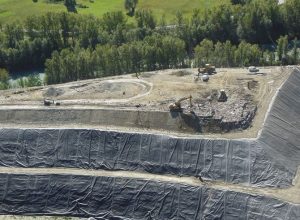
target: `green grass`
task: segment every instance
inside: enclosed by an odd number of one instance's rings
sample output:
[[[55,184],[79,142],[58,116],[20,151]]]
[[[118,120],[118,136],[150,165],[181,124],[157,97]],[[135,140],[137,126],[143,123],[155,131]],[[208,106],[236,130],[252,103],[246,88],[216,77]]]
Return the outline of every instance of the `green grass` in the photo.
[[[0,22],[2,23],[6,23],[11,22],[17,20],[22,20],[26,18],[27,16],[32,15],[37,15],[45,13],[50,11],[53,12],[66,11],[65,7],[63,5],[59,4],[48,4],[44,1],[39,0],[39,2],[34,4],[32,0],[0,0]]]
[[[151,9],[158,20],[164,15],[170,24],[175,15],[178,10],[181,10],[185,16],[191,16],[193,9],[197,8],[203,11],[204,9],[230,2],[230,0],[139,0],[139,3],[137,9]],[[0,22],[4,23],[13,21],[18,19],[21,20],[32,14],[42,14],[49,11],[66,11],[66,10],[63,4],[47,4],[45,0],[39,0],[38,3],[33,3],[32,0],[0,0]],[[96,16],[101,17],[105,13],[109,11],[116,11],[120,10],[124,11],[124,0],[94,0],[94,3],[91,3],[90,0],[77,0],[77,3],[82,4],[88,6],[86,9],[78,8],[78,14],[92,14]]]

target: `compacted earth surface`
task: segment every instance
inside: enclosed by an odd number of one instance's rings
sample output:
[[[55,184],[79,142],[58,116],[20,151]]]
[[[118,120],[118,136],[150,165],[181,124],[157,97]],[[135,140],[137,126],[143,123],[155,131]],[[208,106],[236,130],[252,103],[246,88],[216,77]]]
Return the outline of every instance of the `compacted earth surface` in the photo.
[[[148,72],[138,75],[134,74],[80,81],[62,84],[31,88],[22,88],[5,91],[0,94],[0,109],[32,109],[32,111],[39,109],[49,110],[69,108],[85,111],[90,109],[107,108],[112,112],[118,110],[125,110],[149,112],[169,112],[169,105],[185,97],[181,104],[181,112],[189,116],[192,121],[194,116],[204,124],[202,131],[208,134],[220,133],[231,138],[236,135],[232,131],[243,132],[243,137],[255,137],[260,129],[269,105],[276,91],[289,75],[290,69],[278,67],[265,67],[260,69],[259,73],[254,75],[249,73],[247,69],[222,69],[217,69],[216,74],[211,75],[208,82],[203,82],[197,73],[197,69],[171,70]],[[87,120],[72,126],[83,126],[88,127],[93,125]],[[67,123],[53,120],[50,125],[58,126]],[[44,106],[44,99],[49,99],[53,104],[49,106]],[[225,92],[226,96],[225,100],[220,101],[221,91]],[[163,126],[160,130],[164,132],[169,132]],[[109,126],[113,127],[115,123],[111,122]],[[41,127],[48,123],[40,123]],[[134,129],[134,125],[129,129]]]

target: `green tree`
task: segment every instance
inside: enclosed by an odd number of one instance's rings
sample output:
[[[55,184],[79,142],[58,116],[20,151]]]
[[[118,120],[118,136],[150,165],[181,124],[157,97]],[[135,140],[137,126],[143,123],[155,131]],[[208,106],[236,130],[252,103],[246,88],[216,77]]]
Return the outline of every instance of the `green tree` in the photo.
[[[298,64],[298,60],[299,54],[297,44],[297,39],[296,37],[293,41],[292,57],[292,60],[294,65],[297,64]]]
[[[196,66],[200,67],[201,66],[205,65],[207,63],[211,63],[211,62],[213,58],[214,46],[213,42],[207,39],[204,39],[195,49],[195,60]]]
[[[281,36],[277,41],[277,52],[278,60],[282,62],[282,61],[284,61],[282,60],[287,58],[288,46],[288,38],[287,34],[286,36]]]
[[[39,37],[40,34],[39,31],[41,29],[40,24],[41,26],[40,22],[39,17],[35,15],[31,15],[27,17],[24,22],[25,24],[26,33],[30,39],[30,40],[34,40],[34,39]]]
[[[0,69],[0,82],[5,83],[7,83],[9,79],[9,75],[7,70],[3,69]]]
[[[206,37],[210,39],[210,40],[217,41],[226,42],[224,41],[229,40],[233,42],[237,42],[236,27],[237,29],[237,20],[238,14],[234,7],[225,4],[225,5],[218,6],[213,8],[205,13],[204,14],[203,19],[201,22],[202,27],[202,31],[205,33]]]
[[[127,15],[132,16],[134,16],[136,7],[138,3],[138,0],[125,0],[125,8],[128,12]]]
[[[223,67],[225,63],[225,55],[224,44],[220,43],[222,42],[217,42],[214,46],[214,53],[213,58],[214,58],[212,63],[216,66],[221,67]]]
[[[202,22],[202,19],[199,8],[192,11],[194,12],[193,13],[190,22],[189,28],[191,37],[193,44],[192,42],[192,47],[193,47],[198,44],[203,40],[204,36],[204,34]]]
[[[61,32],[63,40],[63,44],[65,48],[66,47],[70,44],[68,43],[69,37],[70,28],[69,25],[69,20],[68,20],[69,18],[67,13],[63,13],[59,15],[60,19]]]
[[[29,87],[42,86],[42,80],[41,80],[39,75],[34,75],[33,74],[29,75],[29,76],[25,78],[24,83],[25,87]]]
[[[15,23],[10,23],[4,26],[4,30],[6,46],[9,48],[16,48],[18,44],[18,42],[24,39],[24,32],[23,28],[21,24],[17,22],[13,22]]]
[[[102,23],[104,30],[111,34],[119,27],[125,27],[126,21],[126,19],[124,15],[121,11],[116,11],[118,12],[108,12],[103,15],[102,19]]]
[[[99,35],[99,29],[97,24],[99,21],[95,18],[96,17],[88,16],[80,23],[79,28],[79,33],[80,31],[79,38],[80,46],[84,48],[92,47],[93,48],[100,42]]]
[[[232,45],[230,41],[226,41],[224,44],[224,57],[225,63],[224,65],[228,67],[231,67],[235,65],[234,56],[234,55],[236,48],[234,45]]]
[[[272,51],[267,51],[269,50],[265,51],[264,56],[265,54],[265,63],[268,65],[272,66],[276,64],[275,61],[275,53]]]
[[[289,34],[294,37],[296,37],[300,38],[300,28],[299,30],[300,24],[300,1],[298,0],[286,0],[284,4],[283,5],[283,14],[286,26],[287,26]]]
[[[235,52],[235,61],[236,65],[241,66],[239,67],[249,66],[253,65],[256,66],[260,64],[260,58],[262,53],[258,45],[254,45],[247,43],[244,41],[242,41],[237,48]]]
[[[156,25],[156,23],[155,19],[151,10],[139,10],[141,11],[137,11],[137,13],[135,15],[135,19],[137,20],[137,24],[139,28],[144,28],[155,29]]]
[[[46,13],[46,14],[40,17],[41,28],[40,33],[41,33],[41,37],[45,38],[47,41],[48,45],[47,45],[50,52],[50,53],[55,50],[60,49],[62,48],[63,42],[61,35],[61,25],[59,16],[56,15],[58,14],[52,13]]]
[[[234,5],[239,4],[243,5],[252,0],[231,0],[231,3]]]
[[[68,12],[77,13],[76,4],[76,0],[64,0],[64,4],[66,7],[68,11]]]
[[[237,33],[240,39],[245,40],[251,43],[257,43],[261,44],[270,42],[273,43],[274,39],[276,39],[284,32],[283,25],[283,20],[279,8],[277,0],[267,0],[263,1],[259,0],[253,0],[248,4],[243,7],[239,17],[238,22]]]
[[[114,45],[118,45],[119,46],[126,42],[125,31],[123,27],[121,26],[117,26],[117,28],[113,34],[111,41]]]
[[[9,86],[9,76],[8,71],[4,69],[0,69],[0,90],[7,89]]]
[[[25,79],[22,77],[17,80],[17,85],[22,88],[25,88],[26,84],[25,86]]]
[[[51,59],[47,59],[45,63],[45,70],[46,78],[45,80],[47,84],[51,84],[60,83],[62,82],[61,71],[61,61],[60,54],[56,51],[54,51],[52,55]]]

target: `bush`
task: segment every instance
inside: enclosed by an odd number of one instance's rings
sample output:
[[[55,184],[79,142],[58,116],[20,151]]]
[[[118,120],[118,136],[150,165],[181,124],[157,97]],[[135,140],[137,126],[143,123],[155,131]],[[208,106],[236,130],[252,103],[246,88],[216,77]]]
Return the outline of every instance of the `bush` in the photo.
[[[29,75],[24,81],[24,83],[25,87],[29,87],[42,86],[42,81],[39,76],[40,75]]]
[[[9,77],[8,71],[7,71],[4,69],[0,69],[0,82],[3,83],[8,83]]]

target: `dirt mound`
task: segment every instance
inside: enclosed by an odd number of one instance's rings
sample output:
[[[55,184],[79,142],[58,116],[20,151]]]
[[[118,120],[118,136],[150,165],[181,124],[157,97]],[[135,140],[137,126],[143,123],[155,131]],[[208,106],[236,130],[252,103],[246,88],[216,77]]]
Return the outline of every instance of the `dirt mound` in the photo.
[[[187,75],[191,75],[194,74],[190,71],[186,70],[180,70],[178,71],[173,72],[170,74],[176,76],[180,77],[187,76]]]
[[[56,97],[61,95],[64,94],[64,90],[59,88],[50,87],[50,88],[46,90],[43,94],[44,97]]]

